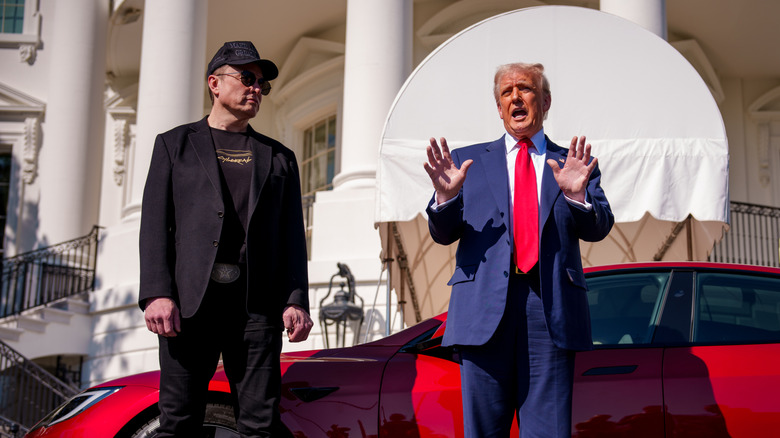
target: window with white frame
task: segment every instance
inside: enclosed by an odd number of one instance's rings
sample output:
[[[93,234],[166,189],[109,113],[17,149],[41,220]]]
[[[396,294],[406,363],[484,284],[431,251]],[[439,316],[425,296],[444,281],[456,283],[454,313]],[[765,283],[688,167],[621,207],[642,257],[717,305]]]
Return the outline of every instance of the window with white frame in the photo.
[[[0,146],[0,230],[4,230],[6,224],[8,204],[12,162],[12,154],[9,146]],[[0,232],[0,257],[5,256],[4,246],[4,242],[2,242],[2,232]]]
[[[336,116],[334,115],[319,121],[304,131],[303,148],[303,159],[300,165],[301,171],[302,192],[304,196],[313,195],[318,191],[328,190],[332,189],[332,183],[335,172],[336,128]]]
[[[38,0],[0,0],[0,48],[19,48],[19,60],[32,65],[36,61],[37,51],[41,44],[40,38],[41,16],[39,9],[40,5]]]
[[[313,207],[315,192],[333,189],[332,183],[335,172],[336,130],[336,116],[332,115],[318,121],[303,131],[303,156],[300,165],[304,217],[307,243],[307,252],[311,257],[311,245],[313,226]]]
[[[19,34],[23,33],[25,0],[0,0],[0,33],[8,33]]]

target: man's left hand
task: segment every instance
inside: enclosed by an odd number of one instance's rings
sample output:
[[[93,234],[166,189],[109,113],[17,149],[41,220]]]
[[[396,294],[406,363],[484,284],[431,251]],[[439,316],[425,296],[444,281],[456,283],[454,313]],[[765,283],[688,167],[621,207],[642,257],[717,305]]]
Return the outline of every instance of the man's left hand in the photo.
[[[288,337],[291,342],[300,342],[306,340],[313,325],[313,323],[308,313],[298,306],[294,305],[288,305],[283,312],[283,321]]]
[[[598,163],[595,157],[591,162],[591,145],[586,143],[586,136],[578,137],[576,136],[572,139],[567,158],[563,168],[559,167],[558,163],[552,159],[548,159],[547,163],[553,171],[554,176],[559,186],[563,192],[569,199],[582,203],[586,200],[586,192],[589,178]]]

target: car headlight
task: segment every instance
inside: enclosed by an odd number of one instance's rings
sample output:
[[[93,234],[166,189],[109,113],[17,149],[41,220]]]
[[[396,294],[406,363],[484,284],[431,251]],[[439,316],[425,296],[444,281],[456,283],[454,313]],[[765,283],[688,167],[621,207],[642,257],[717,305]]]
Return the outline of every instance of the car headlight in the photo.
[[[49,414],[37,424],[40,426],[44,426],[48,427],[57,423],[64,421],[81,413],[90,407],[114,393],[120,390],[123,387],[105,387],[89,389],[76,395]]]

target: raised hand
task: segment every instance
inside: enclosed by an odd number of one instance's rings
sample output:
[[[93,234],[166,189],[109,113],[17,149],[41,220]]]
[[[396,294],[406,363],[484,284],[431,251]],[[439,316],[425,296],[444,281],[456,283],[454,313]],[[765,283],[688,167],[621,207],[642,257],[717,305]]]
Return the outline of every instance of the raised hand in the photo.
[[[455,197],[462,187],[466,177],[467,170],[473,162],[473,160],[466,160],[459,169],[453,161],[445,138],[441,138],[441,149],[434,138],[430,138],[430,144],[427,148],[428,162],[423,164],[425,169],[432,181],[436,194],[437,204],[441,204],[446,201]]]
[[[565,195],[572,200],[584,203],[587,196],[585,196],[590,175],[597,165],[597,160],[595,157],[591,162],[591,145],[586,143],[585,136],[579,137],[575,136],[572,140],[563,169],[552,159],[548,159],[547,163],[553,171],[555,179]]]

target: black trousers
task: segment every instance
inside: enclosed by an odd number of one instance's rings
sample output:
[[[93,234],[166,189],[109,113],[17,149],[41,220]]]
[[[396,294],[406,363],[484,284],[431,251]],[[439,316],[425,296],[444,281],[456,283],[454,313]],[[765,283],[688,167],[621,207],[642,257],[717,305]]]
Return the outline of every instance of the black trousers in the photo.
[[[247,316],[245,300],[246,286],[245,274],[242,269],[241,279],[229,284],[210,282],[205,299],[196,316],[182,320],[181,332],[174,338],[159,337],[159,353],[161,370],[159,407],[161,412],[161,423],[157,437],[204,437],[203,425],[209,381],[215,372],[221,353],[225,372],[229,381],[235,409],[238,430],[242,437],[287,437],[292,436],[280,420],[279,407],[281,380],[279,358],[282,346],[282,328],[265,321],[254,321]]]

